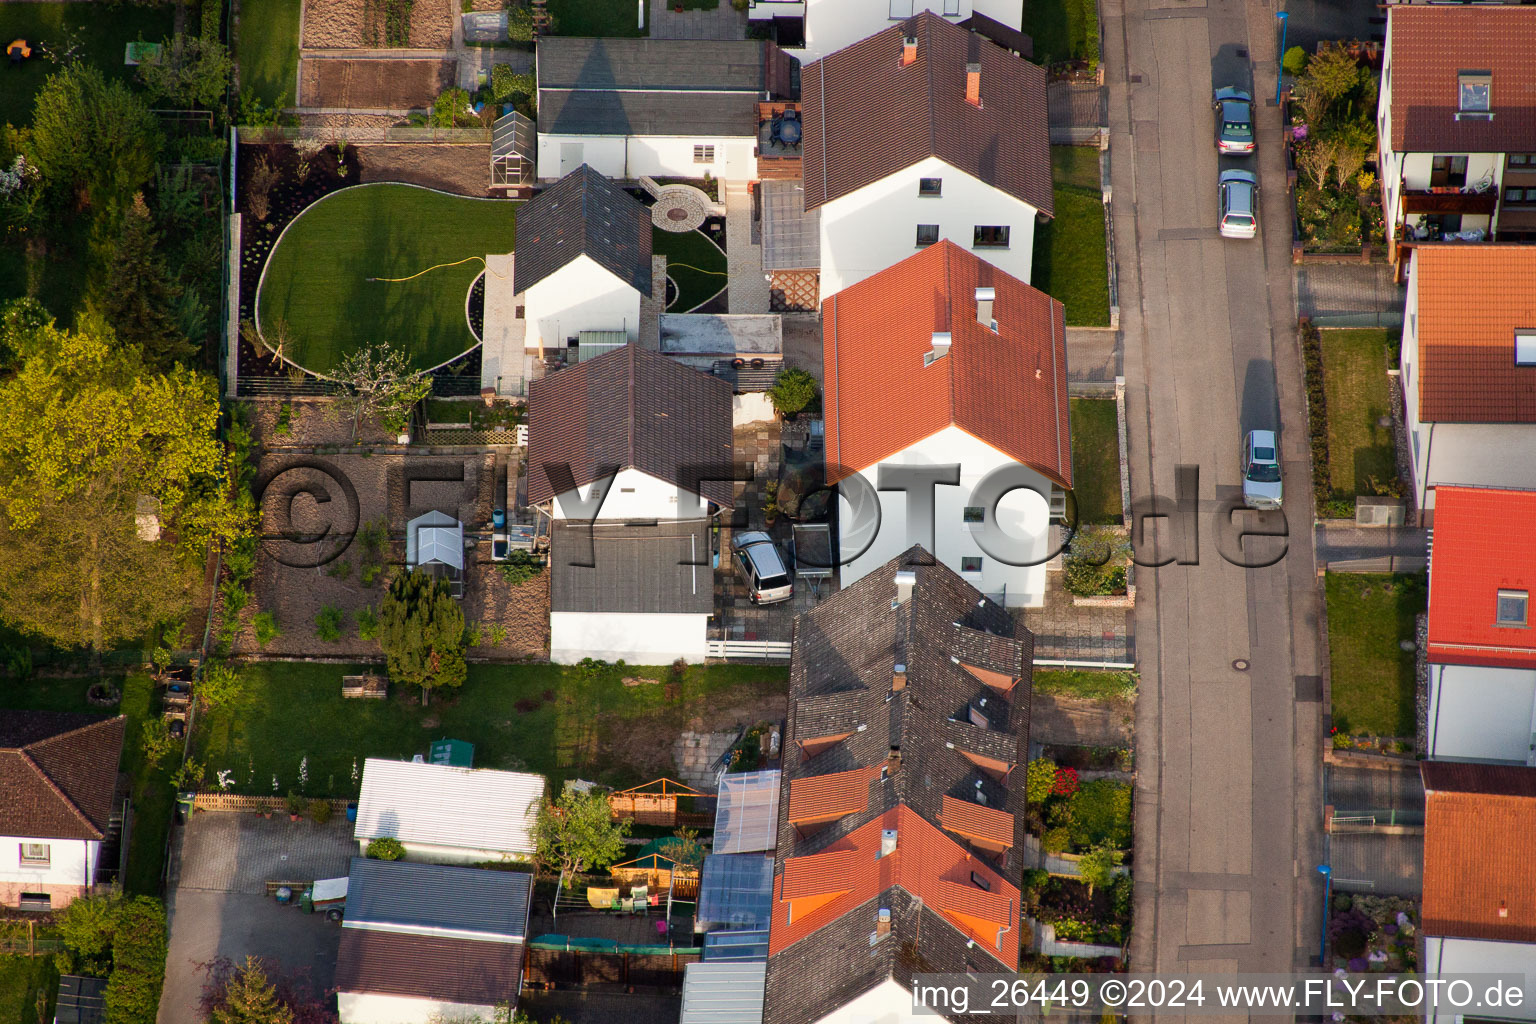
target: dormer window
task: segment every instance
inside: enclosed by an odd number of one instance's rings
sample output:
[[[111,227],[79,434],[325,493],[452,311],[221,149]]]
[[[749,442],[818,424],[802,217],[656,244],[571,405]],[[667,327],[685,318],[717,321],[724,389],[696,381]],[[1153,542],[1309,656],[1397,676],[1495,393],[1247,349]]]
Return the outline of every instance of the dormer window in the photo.
[[[1459,115],[1491,116],[1491,72],[1484,70],[1458,72],[1459,103],[1458,107]]]
[[[1515,365],[1520,366],[1536,366],[1536,329],[1524,330],[1515,332]]]
[[[1528,591],[1520,590],[1501,589],[1497,592],[1496,625],[1507,627],[1525,627],[1528,621]]]

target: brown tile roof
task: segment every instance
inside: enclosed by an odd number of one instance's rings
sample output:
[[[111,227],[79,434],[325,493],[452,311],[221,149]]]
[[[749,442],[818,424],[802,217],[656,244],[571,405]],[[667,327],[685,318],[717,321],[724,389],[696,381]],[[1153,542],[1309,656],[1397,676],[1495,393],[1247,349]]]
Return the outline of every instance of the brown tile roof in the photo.
[[[868,467],[953,424],[1065,488],[1072,485],[1064,310],[1062,304],[945,239],[834,295],[823,304],[826,452],[828,482]],[[975,292],[978,287],[993,287],[996,333],[976,321]],[[933,348],[933,334],[951,333],[949,354],[924,366],[924,355]]]
[[[944,795],[938,821],[944,829],[988,842],[1011,846],[1014,841],[1015,822],[1012,815],[1003,810],[978,804],[975,801]]]
[[[1530,837],[1536,834],[1536,768],[1468,763],[1422,762],[1421,769],[1426,797],[1423,882],[1423,931],[1430,935],[1536,943],[1536,876],[1530,869]]]
[[[805,122],[803,161],[806,209],[812,209],[933,156],[1050,215],[1054,212],[1044,71],[979,36],[926,11],[812,63],[802,73],[801,107]],[[965,101],[967,64],[981,64],[981,107]],[[918,38],[917,59],[909,65],[902,64],[903,40],[909,35]]]
[[[1402,4],[1389,7],[1391,146],[1396,152],[1488,153],[1536,151],[1536,43],[1536,10],[1523,6]],[[1491,71],[1491,119],[1456,119],[1459,104],[1458,73],[1463,70]]]
[[[844,816],[864,809],[868,806],[870,781],[879,774],[879,764],[868,767],[796,779],[789,784],[788,821],[797,822]]]
[[[515,1003],[520,989],[524,946],[520,943],[480,941],[343,927],[336,971],[336,988],[342,992],[379,993],[476,1005],[493,1005],[504,1000]]]
[[[17,837],[92,840],[101,840],[109,824],[126,721],[122,716],[110,718],[82,714],[36,711],[0,711],[0,833]]]
[[[536,505],[555,496],[549,467],[567,463],[578,487],[621,469],[631,467],[704,496],[724,507],[732,502],[732,389],[725,381],[683,366],[667,357],[632,344],[534,381],[529,386],[528,502]],[[719,477],[699,481],[699,475]]]
[[[524,203],[517,215],[518,237],[514,265],[514,290],[521,294],[583,254],[647,297],[652,291],[652,238],[650,214],[642,204],[613,181],[584,164]]]
[[[1536,329],[1536,247],[1513,245],[1446,245],[1425,245],[1415,250],[1412,274],[1417,278],[1417,328],[1419,340],[1418,393],[1421,422],[1536,423],[1536,366],[1514,365],[1514,336],[1517,329]],[[1467,14],[1487,8],[1465,8]],[[1536,8],[1516,8],[1536,14]]]

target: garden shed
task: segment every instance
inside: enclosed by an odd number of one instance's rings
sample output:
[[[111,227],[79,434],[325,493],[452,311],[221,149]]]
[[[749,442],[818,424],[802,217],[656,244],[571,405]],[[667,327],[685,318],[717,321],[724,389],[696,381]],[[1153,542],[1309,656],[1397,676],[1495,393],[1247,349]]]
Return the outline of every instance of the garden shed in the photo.
[[[470,864],[494,860],[531,858],[535,849],[532,831],[545,790],[545,778],[535,774],[370,758],[365,762],[354,835],[364,853],[370,840],[389,835],[404,844],[409,860],[451,864]]]
[[[687,799],[691,803],[692,799],[703,795],[701,792],[669,778],[660,778],[637,787],[608,794],[610,805],[614,819],[632,818],[639,825],[673,826],[679,824],[679,798]]]
[[[439,511],[432,510],[409,521],[407,531],[405,564],[408,571],[422,570],[436,577],[449,580],[454,597],[463,598],[464,551],[463,525],[459,521]]]
[[[662,838],[647,843],[634,858],[611,866],[610,872],[616,882],[633,886],[644,886],[653,891],[664,891],[671,889],[674,897],[687,899],[697,894],[699,883],[699,870],[681,864],[664,851],[677,840]]]

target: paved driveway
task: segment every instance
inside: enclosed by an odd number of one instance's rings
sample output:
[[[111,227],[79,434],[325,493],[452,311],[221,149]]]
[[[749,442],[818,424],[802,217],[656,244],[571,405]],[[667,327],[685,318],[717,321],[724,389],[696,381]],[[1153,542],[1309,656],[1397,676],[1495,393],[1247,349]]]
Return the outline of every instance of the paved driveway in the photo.
[[[1101,5],[1111,132],[1111,161],[1133,501],[1146,503],[1154,493],[1171,505],[1180,466],[1198,469],[1195,523],[1153,520],[1148,555],[1187,562],[1139,573],[1136,627],[1142,683],[1137,720],[1136,928],[1132,946],[1133,969],[1143,971],[1284,971],[1307,964],[1320,909],[1319,760],[1322,727],[1318,688],[1302,679],[1319,672],[1308,468],[1299,353],[1294,328],[1289,224],[1277,109],[1263,102],[1276,92],[1275,8],[1266,0],[1105,0]],[[1221,502],[1239,494],[1238,465],[1242,431],[1280,425],[1290,534],[1288,554],[1270,568],[1242,568],[1221,556]],[[1210,98],[1214,85],[1251,84],[1257,100],[1258,155],[1246,161],[1261,177],[1261,234],[1255,241],[1226,241],[1216,234],[1217,161]],[[1271,541],[1250,541],[1250,559],[1276,551]]]
[[[352,825],[341,816],[322,826],[306,819],[291,823],[284,814],[266,820],[254,814],[208,812],[195,814],[183,831],[177,879],[178,887],[264,895],[266,880],[310,880],[347,874],[351,857],[357,852]]]

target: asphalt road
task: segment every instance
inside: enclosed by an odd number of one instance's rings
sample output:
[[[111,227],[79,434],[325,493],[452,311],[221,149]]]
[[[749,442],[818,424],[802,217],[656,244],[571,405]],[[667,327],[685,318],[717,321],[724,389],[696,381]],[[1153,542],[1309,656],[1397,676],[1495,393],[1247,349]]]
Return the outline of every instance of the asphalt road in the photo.
[[[1138,574],[1137,632],[1143,685],[1137,718],[1136,926],[1131,950],[1133,970],[1175,973],[1304,970],[1316,954],[1321,910],[1320,753],[1323,734],[1309,469],[1290,260],[1289,215],[1274,96],[1278,45],[1274,3],[1263,0],[1105,0],[1101,5],[1111,133],[1111,166],[1134,503],[1175,502],[1178,466],[1198,468],[1197,533],[1181,518],[1150,519],[1138,561],[1177,557],[1183,561]],[[1289,539],[1250,538],[1239,547],[1222,504],[1240,495],[1238,464],[1243,431],[1279,426]],[[1249,85],[1256,96],[1257,157],[1217,160],[1210,100],[1214,85]],[[1223,240],[1216,234],[1217,175],[1226,166],[1249,166],[1260,174],[1261,230],[1257,240]],[[1242,512],[1235,522],[1274,531],[1282,518]]]

